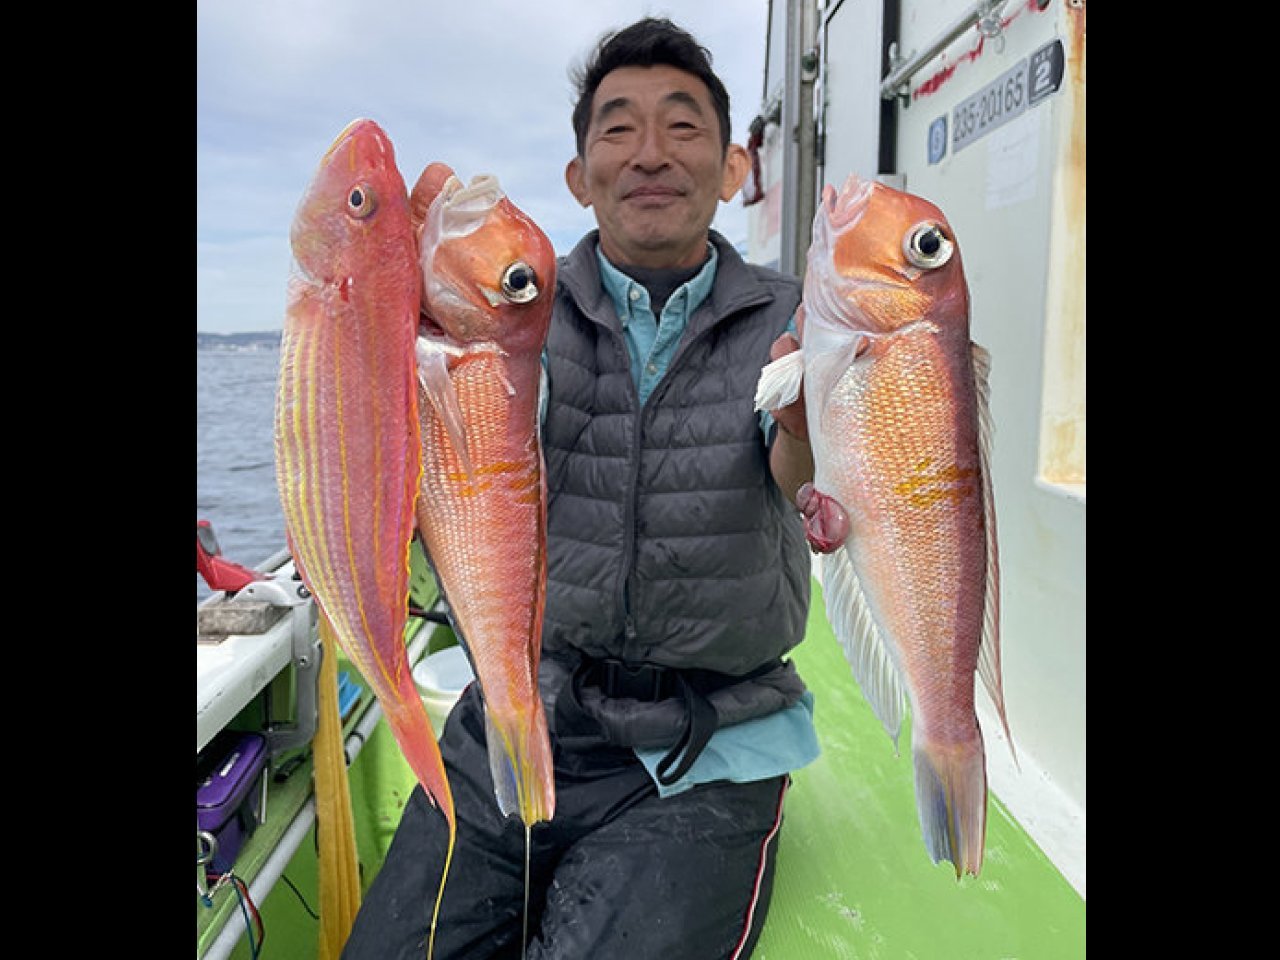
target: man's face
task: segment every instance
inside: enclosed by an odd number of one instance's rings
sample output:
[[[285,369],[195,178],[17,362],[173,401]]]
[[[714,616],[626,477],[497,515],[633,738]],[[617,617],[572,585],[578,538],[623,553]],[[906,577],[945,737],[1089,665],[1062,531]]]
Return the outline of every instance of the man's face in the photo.
[[[705,258],[706,235],[719,201],[732,199],[750,166],[744,148],[733,144],[722,154],[719,122],[708,90],[699,78],[673,67],[657,65],[650,67],[623,67],[606,74],[595,93],[582,156],[573,158],[566,169],[566,183],[581,205],[594,207],[604,253],[612,262],[650,267],[695,266]]]

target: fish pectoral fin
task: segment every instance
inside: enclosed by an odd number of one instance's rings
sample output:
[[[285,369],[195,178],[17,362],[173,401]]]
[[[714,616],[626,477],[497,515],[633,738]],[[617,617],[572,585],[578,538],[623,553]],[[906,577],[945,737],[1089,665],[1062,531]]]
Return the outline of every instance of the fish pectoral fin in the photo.
[[[474,476],[467,447],[465,423],[456,391],[448,370],[448,356],[458,355],[460,351],[432,338],[418,336],[415,346],[419,380],[427,399],[438,415],[469,479]]]
[[[821,556],[821,580],[828,620],[865,698],[893,741],[896,749],[906,701],[903,685],[887,645],[876,624],[867,598],[846,547]]]
[[[787,354],[765,365],[761,370],[754,401],[756,411],[778,410],[794,402],[799,396],[803,381],[804,365],[804,350],[800,349]]]

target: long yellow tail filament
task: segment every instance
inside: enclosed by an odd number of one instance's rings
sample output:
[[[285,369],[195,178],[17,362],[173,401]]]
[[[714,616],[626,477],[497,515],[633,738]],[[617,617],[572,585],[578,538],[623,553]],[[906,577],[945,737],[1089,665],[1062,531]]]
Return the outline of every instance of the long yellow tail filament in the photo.
[[[427,954],[427,960],[431,960],[434,950],[435,937],[441,904],[446,881],[448,876],[454,849],[456,834],[456,830],[453,818],[447,818],[449,833],[449,840],[445,863],[433,910]]]
[[[319,883],[320,923],[318,950],[319,960],[337,960],[349,934],[361,901],[358,861],[337,691],[337,669],[338,647],[327,618],[321,613],[319,625],[323,651],[319,683],[317,731],[313,743]]]

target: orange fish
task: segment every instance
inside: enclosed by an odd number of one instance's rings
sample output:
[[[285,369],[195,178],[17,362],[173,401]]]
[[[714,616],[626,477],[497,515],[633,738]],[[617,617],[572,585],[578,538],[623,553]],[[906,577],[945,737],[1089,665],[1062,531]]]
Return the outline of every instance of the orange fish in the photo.
[[[423,788],[448,819],[452,847],[455,810],[438,746],[408,662],[405,644],[411,543],[421,468],[414,347],[422,286],[406,186],[397,168],[392,143],[376,122],[362,118],[347,126],[328,149],[297,210],[290,235],[295,264],[289,283],[275,415],[277,481],[290,549],[299,572],[340,644],[377,695],[395,738]]]
[[[429,165],[413,189],[411,204],[421,227],[419,242],[423,282],[423,316],[418,348],[423,475],[417,513],[419,531],[457,633],[473,665],[484,701],[490,764],[498,806],[504,815],[518,814],[527,827],[553,817],[555,800],[553,769],[545,713],[537,685],[546,584],[546,484],[538,421],[541,354],[549,328],[556,273],[554,249],[542,230],[508,199],[494,176],[477,176],[465,187],[447,165]]]
[[[933,861],[950,860],[959,876],[980,871],[984,848],[987,791],[983,741],[974,706],[975,671],[981,675],[1008,733],[1000,675],[998,558],[989,454],[988,353],[970,340],[968,290],[954,232],[938,208],[922,198],[852,175],[839,192],[827,185],[814,224],[803,296],[802,349],[765,366],[756,405],[774,410],[796,398],[802,383],[816,477],[796,494],[812,547],[820,553],[827,614],[864,695],[896,744],[905,704],[910,704],[917,805],[925,845]]]

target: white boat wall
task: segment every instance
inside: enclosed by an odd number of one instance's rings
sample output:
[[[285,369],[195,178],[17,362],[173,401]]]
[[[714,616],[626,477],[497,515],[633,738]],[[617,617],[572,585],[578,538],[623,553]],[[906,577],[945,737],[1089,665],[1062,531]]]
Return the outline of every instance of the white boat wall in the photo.
[[[946,213],[963,252],[972,303],[972,337],[992,354],[991,405],[995,427],[993,463],[1002,581],[1002,647],[1005,699],[1019,762],[1016,766],[985,690],[978,700],[992,790],[1083,898],[1085,891],[1085,0],[775,0],[771,5],[764,94],[754,129],[762,197],[749,207],[748,259],[802,275],[817,196],[855,172],[926,197]]]

